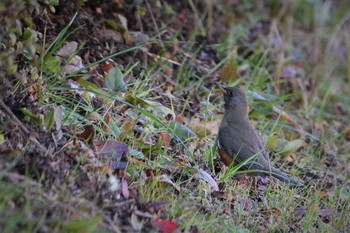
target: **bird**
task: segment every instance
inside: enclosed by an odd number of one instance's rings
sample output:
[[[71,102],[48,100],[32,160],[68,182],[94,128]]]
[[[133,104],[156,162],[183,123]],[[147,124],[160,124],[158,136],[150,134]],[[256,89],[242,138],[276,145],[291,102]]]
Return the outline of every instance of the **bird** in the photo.
[[[262,142],[255,129],[251,124],[248,117],[248,103],[244,92],[238,87],[227,87],[218,82],[215,83],[223,93],[224,99],[224,116],[219,127],[217,145],[219,154],[225,165],[230,166],[232,163],[239,164],[241,170],[249,170],[249,174],[256,175],[264,177],[269,176],[275,177],[284,183],[297,187],[304,187],[304,184],[290,178],[285,174],[279,171],[271,165],[268,153],[266,151]]]

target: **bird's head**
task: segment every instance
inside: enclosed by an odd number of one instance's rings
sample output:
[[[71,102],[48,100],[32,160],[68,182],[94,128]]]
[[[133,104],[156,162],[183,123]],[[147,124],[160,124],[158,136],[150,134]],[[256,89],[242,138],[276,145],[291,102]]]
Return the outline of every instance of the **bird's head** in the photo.
[[[226,114],[227,113],[231,112],[233,113],[234,112],[239,115],[246,116],[247,114],[247,100],[245,95],[243,91],[238,87],[227,87],[219,83],[215,83],[223,93],[224,97],[225,104],[224,105]]]

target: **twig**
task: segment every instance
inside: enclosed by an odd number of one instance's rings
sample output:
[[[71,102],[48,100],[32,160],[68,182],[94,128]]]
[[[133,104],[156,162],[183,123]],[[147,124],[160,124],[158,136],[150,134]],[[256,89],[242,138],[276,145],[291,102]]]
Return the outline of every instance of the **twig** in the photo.
[[[31,141],[37,146],[40,151],[41,152],[45,154],[48,151],[37,139],[32,136],[31,136],[29,131],[22,123],[14,114],[8,106],[0,99],[0,107],[2,108],[9,119],[15,121],[18,125],[22,132],[26,134]]]

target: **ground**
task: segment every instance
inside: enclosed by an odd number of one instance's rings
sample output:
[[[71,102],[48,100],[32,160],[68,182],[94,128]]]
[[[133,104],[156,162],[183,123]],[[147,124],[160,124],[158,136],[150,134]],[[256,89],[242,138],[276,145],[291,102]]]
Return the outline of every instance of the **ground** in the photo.
[[[43,3],[31,11],[31,24],[21,13],[18,22],[26,29],[14,48],[33,48],[21,51],[15,59],[18,72],[1,78],[0,107],[0,229],[4,232],[274,232],[346,232],[350,230],[350,184],[349,180],[350,150],[350,79],[349,8],[346,1],[329,2],[325,1],[222,1],[88,1],[84,2],[61,0],[57,6]],[[230,86],[239,85],[248,97],[250,120],[264,143],[274,166],[304,184],[304,188],[291,187],[271,178],[251,177],[236,164],[226,167],[218,156],[216,143],[219,124],[223,115],[223,99],[216,82]],[[27,9],[23,6],[8,8],[12,11]]]

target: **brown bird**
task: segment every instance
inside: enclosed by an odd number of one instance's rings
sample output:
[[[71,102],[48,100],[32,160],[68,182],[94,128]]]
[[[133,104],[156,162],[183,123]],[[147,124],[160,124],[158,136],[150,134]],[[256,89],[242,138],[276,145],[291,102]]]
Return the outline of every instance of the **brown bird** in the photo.
[[[290,184],[293,186],[303,187],[304,185],[290,178],[286,175],[277,170],[271,166],[268,154],[265,150],[263,145],[255,130],[248,120],[248,109],[246,97],[243,91],[237,87],[226,87],[220,83],[216,83],[224,94],[224,103],[225,113],[219,129],[218,138],[218,148],[219,154],[224,163],[228,166],[233,162],[243,165],[240,169],[253,171],[250,174],[262,176],[270,175],[280,180],[285,183]]]

